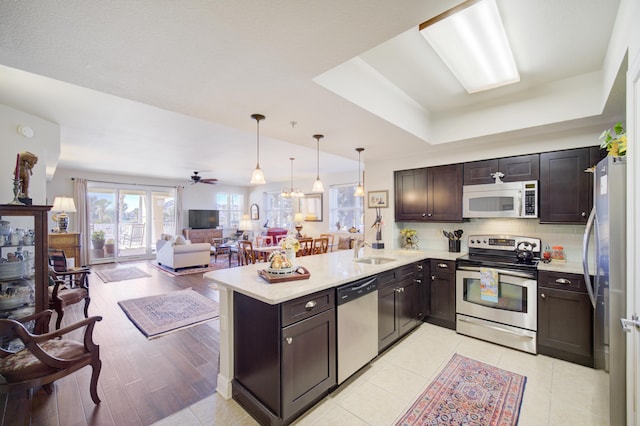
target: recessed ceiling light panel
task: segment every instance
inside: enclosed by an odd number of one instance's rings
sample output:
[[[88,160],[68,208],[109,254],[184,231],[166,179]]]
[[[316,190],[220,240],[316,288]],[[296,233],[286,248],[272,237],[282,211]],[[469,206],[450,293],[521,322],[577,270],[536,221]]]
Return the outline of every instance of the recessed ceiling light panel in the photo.
[[[495,0],[471,0],[421,24],[419,30],[447,66],[470,94],[518,82],[520,78]]]

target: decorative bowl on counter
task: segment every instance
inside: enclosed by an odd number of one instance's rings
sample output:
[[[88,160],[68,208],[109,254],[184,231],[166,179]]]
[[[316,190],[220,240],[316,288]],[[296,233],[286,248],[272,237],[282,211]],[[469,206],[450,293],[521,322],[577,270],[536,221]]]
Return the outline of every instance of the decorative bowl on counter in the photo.
[[[274,275],[283,275],[281,276],[289,275],[293,274],[297,268],[296,266],[292,266],[294,267],[277,269],[270,268],[270,267],[265,269],[269,274]]]

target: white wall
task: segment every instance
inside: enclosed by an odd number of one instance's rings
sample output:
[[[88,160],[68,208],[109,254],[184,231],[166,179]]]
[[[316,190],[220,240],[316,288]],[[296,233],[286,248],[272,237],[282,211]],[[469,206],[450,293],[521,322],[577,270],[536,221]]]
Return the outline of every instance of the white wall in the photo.
[[[47,177],[47,163],[56,162],[60,152],[60,129],[58,125],[29,114],[14,109],[0,104],[0,146],[2,154],[0,158],[0,203],[7,203],[13,200],[13,179],[17,154],[24,151],[30,152],[38,156],[38,162],[32,170],[33,174],[30,179],[29,195],[34,205],[42,205],[47,204],[47,196],[45,184]],[[31,139],[20,135],[17,130],[18,126],[27,126],[34,130],[34,135]]]

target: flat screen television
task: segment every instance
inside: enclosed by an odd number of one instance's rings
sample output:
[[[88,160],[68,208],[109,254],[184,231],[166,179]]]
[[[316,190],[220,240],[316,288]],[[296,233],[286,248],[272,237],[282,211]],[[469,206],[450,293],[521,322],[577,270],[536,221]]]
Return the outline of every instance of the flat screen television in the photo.
[[[202,229],[217,228],[219,224],[219,210],[189,210],[189,228],[196,229]]]

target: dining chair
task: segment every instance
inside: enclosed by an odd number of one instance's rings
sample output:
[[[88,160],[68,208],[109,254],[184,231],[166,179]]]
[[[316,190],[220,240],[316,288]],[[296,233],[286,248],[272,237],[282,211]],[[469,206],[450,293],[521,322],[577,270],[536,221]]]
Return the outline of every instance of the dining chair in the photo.
[[[313,238],[299,238],[298,240],[300,244],[300,248],[297,253],[296,257],[305,256],[313,254],[312,247],[313,242]]]
[[[238,257],[240,266],[256,263],[256,257],[255,253],[253,249],[253,244],[251,241],[241,240],[238,245]]]
[[[328,251],[333,251],[334,245],[334,234],[330,233],[321,233],[320,236],[320,238],[327,238],[328,240]]]
[[[324,237],[320,237],[313,240],[312,247],[312,254],[320,254],[327,253],[328,249],[329,242],[328,238]]]

